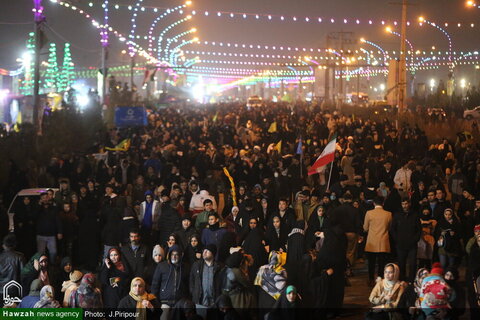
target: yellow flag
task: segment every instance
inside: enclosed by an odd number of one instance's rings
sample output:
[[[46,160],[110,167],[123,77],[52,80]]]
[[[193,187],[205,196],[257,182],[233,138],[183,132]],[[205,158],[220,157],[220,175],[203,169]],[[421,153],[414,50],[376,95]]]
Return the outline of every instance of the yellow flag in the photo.
[[[107,147],[105,147],[106,150],[111,151],[128,151],[129,148],[131,143],[130,139],[125,139],[118,144],[118,145],[113,148]]]
[[[230,182],[231,188],[231,193],[234,207],[235,206],[237,206],[236,194],[234,181],[232,176],[230,174],[227,168],[225,166],[223,169],[224,173],[228,178]]]
[[[20,130],[19,126],[22,122],[22,115],[20,111],[19,111],[17,115],[16,124],[15,122],[14,128],[13,126],[15,132],[19,132]]]
[[[274,122],[270,125],[270,126],[268,130],[269,133],[273,133],[277,132],[277,125],[276,121]]]
[[[281,154],[282,140],[281,140],[275,145],[274,150],[277,150],[278,153]]]

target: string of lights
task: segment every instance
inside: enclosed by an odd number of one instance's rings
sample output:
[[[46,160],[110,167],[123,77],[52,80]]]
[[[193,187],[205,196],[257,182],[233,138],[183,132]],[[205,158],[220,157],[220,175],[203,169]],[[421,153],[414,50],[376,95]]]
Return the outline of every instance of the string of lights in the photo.
[[[284,15],[269,13],[256,13],[232,11],[210,11],[206,10],[200,11],[192,10],[191,15],[202,15],[208,17],[212,17],[234,19],[243,19],[258,20],[262,22],[289,22],[296,23],[343,24],[380,26],[385,26],[391,24],[395,26],[399,26],[401,22],[394,19],[378,19],[370,18],[348,17],[330,17],[306,16]],[[441,26],[453,28],[474,28],[479,26],[473,22],[456,22],[446,21],[441,23]],[[160,10],[168,9],[166,7],[156,6],[141,6],[140,10],[145,13],[152,12],[156,13]],[[135,11],[135,6],[123,4],[114,4],[115,10],[125,9],[131,11]],[[413,21],[407,21],[407,26],[414,26],[418,24]],[[93,8],[96,4],[90,1],[89,6]]]

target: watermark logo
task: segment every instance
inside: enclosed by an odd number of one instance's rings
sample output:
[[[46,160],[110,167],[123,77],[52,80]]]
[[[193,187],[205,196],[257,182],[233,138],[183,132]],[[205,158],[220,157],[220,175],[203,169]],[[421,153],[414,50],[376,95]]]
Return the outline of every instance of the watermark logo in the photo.
[[[21,285],[17,282],[14,280],[10,280],[3,288],[3,301],[5,306],[10,306],[14,304],[15,303],[19,303],[22,301],[21,298],[23,295],[23,289]]]

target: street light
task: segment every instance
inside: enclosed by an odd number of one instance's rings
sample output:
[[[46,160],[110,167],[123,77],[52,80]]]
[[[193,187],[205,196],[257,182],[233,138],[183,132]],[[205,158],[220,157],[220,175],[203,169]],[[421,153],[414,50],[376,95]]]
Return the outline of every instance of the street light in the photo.
[[[469,7],[473,7],[480,8],[480,5],[478,5],[474,2],[476,1],[468,0],[470,1],[466,1],[466,6]]]

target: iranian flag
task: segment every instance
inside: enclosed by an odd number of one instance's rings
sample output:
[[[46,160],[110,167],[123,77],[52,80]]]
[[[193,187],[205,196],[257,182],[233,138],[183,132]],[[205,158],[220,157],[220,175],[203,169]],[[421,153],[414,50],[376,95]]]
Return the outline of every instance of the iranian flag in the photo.
[[[323,151],[312,166],[311,167],[308,172],[308,175],[312,175],[318,173],[321,169],[321,168],[325,166],[334,160],[335,151],[336,147],[336,135],[334,135],[333,139],[329,142]]]

